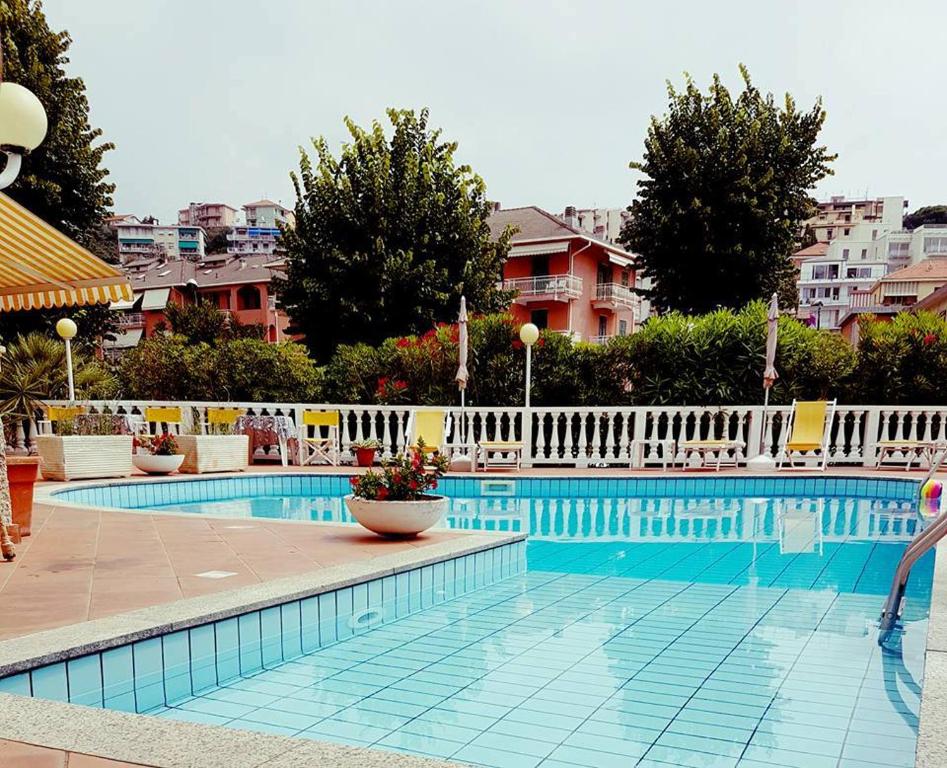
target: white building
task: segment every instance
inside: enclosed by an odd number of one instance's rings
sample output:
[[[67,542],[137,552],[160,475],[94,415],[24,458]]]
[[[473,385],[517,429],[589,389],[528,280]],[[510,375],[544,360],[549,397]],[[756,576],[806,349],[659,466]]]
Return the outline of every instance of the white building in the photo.
[[[294,226],[295,220],[293,212],[279,204],[269,200],[262,200],[243,206],[246,224],[232,227],[227,234],[227,253],[234,255],[243,255],[262,254],[271,255],[275,253],[280,235],[280,226]]]
[[[142,258],[161,256],[169,260],[176,260],[184,258],[192,260],[202,260],[205,254],[204,232],[200,227],[173,225],[164,225],[142,222],[133,217],[129,218],[114,225],[117,235],[118,254],[122,264]]]
[[[871,223],[883,230],[901,229],[903,213],[908,203],[904,198],[897,196],[851,200],[841,196],[833,196],[827,201],[817,202],[817,211],[812,217],[804,222],[801,228],[802,233],[807,227],[813,231],[817,242],[829,243],[836,239],[850,236],[854,227],[860,223]]]

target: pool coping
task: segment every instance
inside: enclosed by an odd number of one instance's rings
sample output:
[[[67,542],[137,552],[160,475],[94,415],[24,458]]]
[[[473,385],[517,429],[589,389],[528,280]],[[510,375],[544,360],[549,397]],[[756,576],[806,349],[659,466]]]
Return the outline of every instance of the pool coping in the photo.
[[[182,768],[199,765],[203,768],[254,768],[264,764],[269,768],[293,768],[301,764],[327,764],[344,768],[381,766],[428,767],[455,765],[444,761],[386,751],[173,720],[0,693],[0,732],[7,739],[161,768]],[[300,599],[526,539],[526,533],[456,531],[457,537],[415,549],[378,556],[372,560],[348,563],[210,595],[189,598],[103,618],[0,641],[0,677],[225,618]]]

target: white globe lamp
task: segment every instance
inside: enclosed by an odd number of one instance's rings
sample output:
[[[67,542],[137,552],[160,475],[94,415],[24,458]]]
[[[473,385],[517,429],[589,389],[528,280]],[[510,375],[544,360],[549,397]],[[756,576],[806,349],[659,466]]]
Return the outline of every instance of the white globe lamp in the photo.
[[[9,82],[0,82],[0,151],[6,158],[6,165],[0,173],[0,189],[7,187],[16,179],[20,169],[23,155],[37,148],[46,136],[48,125],[46,113],[39,99],[28,89],[18,84]]]
[[[71,351],[71,341],[77,334],[77,326],[75,322],[68,318],[62,318],[57,322],[55,327],[57,334],[65,341],[66,361],[69,401],[74,403],[75,397],[73,369]]]
[[[520,329],[519,335],[521,342],[525,345],[526,349],[525,388],[525,407],[530,408],[531,380],[531,350],[533,345],[538,341],[540,332],[537,326],[532,323],[526,323]]]

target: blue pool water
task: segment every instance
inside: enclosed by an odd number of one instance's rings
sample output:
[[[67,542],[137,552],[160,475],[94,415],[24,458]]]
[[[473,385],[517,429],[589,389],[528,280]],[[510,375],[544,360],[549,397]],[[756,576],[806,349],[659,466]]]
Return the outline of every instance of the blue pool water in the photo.
[[[287,613],[274,624],[275,649],[267,656],[265,615],[253,625],[263,638],[258,660],[229,674],[190,667],[169,696],[169,683],[145,709],[157,716],[410,752],[495,768],[598,768],[605,766],[724,768],[859,768],[913,766],[934,555],[921,559],[909,584],[902,655],[882,654],[876,643],[877,618],[896,563],[919,523],[910,511],[913,483],[799,478],[770,480],[704,478],[682,480],[516,480],[513,486],[484,486],[469,480],[446,480],[451,527],[527,532],[525,571],[505,563],[481,588],[458,589],[460,568],[418,576],[416,591],[429,596],[370,625],[334,633],[311,650],[297,641],[286,651]],[[344,479],[308,476],[110,486],[68,491],[59,498],[79,503],[249,518],[348,521],[343,505]],[[292,627],[305,633],[305,607],[292,610]],[[223,631],[214,629],[212,646],[220,656]]]

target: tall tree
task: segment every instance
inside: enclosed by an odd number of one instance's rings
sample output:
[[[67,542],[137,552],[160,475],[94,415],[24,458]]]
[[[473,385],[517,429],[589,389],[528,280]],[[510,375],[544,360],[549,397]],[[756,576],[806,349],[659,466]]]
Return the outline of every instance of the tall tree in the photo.
[[[114,235],[104,227],[103,220],[110,210],[114,185],[107,181],[108,171],[102,164],[104,154],[114,147],[112,143],[99,141],[102,131],[91,126],[84,81],[66,74],[67,53],[72,41],[67,31],[51,31],[39,0],[0,0],[0,43],[2,47],[4,79],[25,86],[38,97],[47,114],[48,132],[42,144],[25,158],[18,178],[4,193],[101,257],[114,254]],[[87,307],[69,312],[80,325],[80,331],[86,338],[108,334],[114,328],[107,307]],[[48,331],[56,318],[64,314],[62,310],[22,313],[5,318],[5,331],[10,334],[37,329]]]
[[[661,308],[700,314],[721,306],[734,308],[777,291],[785,293],[794,275],[789,259],[798,235],[798,223],[810,216],[815,203],[809,192],[819,180],[832,173],[828,165],[836,158],[816,142],[826,116],[819,99],[809,111],[799,111],[788,93],[781,108],[771,94],[763,95],[753,85],[746,67],[740,67],[744,88],[734,99],[716,74],[706,96],[688,76],[682,93],[668,83],[669,111],[662,117],[651,117],[643,160],[629,165],[644,174],[620,239],[637,255],[644,276],[654,278],[651,299]]]
[[[924,206],[905,216],[903,220],[904,229],[911,230],[926,224],[947,225],[947,205],[935,205],[933,206]]]
[[[315,356],[324,361],[340,343],[378,343],[388,336],[414,334],[456,317],[462,292],[476,312],[492,312],[508,306],[509,296],[496,288],[509,247],[510,232],[493,241],[486,222],[492,206],[486,199],[484,181],[467,166],[455,164],[456,143],[442,141],[439,131],[428,128],[428,111],[387,110],[391,128],[390,138],[377,120],[367,131],[348,119],[344,120],[352,139],[335,158],[324,137],[313,141],[316,163],[301,149],[300,171],[291,175],[297,193],[295,228],[286,230],[281,240],[287,256],[287,276],[278,286],[282,303]]]

